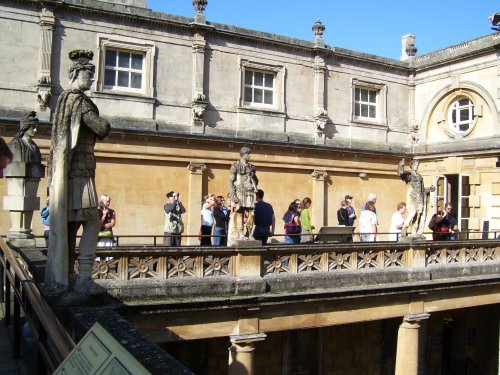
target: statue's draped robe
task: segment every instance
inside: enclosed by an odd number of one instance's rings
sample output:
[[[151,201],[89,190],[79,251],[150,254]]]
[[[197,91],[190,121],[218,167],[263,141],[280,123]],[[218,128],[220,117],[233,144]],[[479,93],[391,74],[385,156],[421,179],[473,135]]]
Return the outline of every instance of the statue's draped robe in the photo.
[[[41,154],[39,149],[37,145],[33,142],[28,142],[21,137],[15,137],[9,144],[9,148],[11,149],[13,156],[13,160],[14,162],[18,161],[28,163],[41,163]]]
[[[254,195],[257,189],[258,181],[256,174],[255,166],[249,163],[244,164],[240,161],[235,161],[230,168],[230,174],[234,177],[231,188],[232,194],[236,196],[239,202],[236,206],[236,210],[245,209],[254,209]]]
[[[94,145],[97,137],[104,138],[111,130],[108,122],[98,117],[98,110],[94,103],[81,91],[76,89],[70,89],[63,92],[58,99],[52,132],[51,147],[49,162],[50,208],[50,236],[45,283],[52,285],[68,286],[68,221],[81,222],[92,220],[98,220],[98,199],[94,182],[95,170]]]

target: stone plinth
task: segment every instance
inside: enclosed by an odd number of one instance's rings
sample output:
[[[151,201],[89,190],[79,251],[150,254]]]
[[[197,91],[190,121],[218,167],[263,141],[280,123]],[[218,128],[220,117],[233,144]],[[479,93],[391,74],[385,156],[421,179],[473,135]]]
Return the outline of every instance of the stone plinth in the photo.
[[[41,163],[30,163],[14,161],[5,169],[5,176],[7,180],[7,195],[3,200],[3,209],[10,211],[11,221],[11,227],[8,234],[8,240],[18,247],[28,247],[36,245],[32,233],[31,224],[34,211],[40,209],[40,200],[37,196],[38,187],[40,179],[44,176],[45,168]]]

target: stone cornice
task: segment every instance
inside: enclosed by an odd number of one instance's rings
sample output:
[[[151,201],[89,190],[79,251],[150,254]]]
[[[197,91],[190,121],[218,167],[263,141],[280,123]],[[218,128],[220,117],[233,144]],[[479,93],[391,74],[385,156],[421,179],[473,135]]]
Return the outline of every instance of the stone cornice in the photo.
[[[423,70],[444,64],[465,59],[476,54],[494,51],[499,49],[500,41],[500,33],[495,33],[420,56],[405,62],[337,47],[326,46],[320,49],[312,42],[297,39],[284,36],[216,23],[196,24],[193,18],[182,17],[153,11],[150,9],[124,5],[107,3],[96,0],[6,0],[15,3],[30,3],[34,5],[39,5],[57,7],[59,11],[64,8],[91,14],[99,14],[105,17],[124,20],[128,22],[166,26],[188,32],[194,27],[206,30],[210,34],[251,41],[255,43],[272,45],[286,51],[299,51],[314,56],[319,52],[326,57],[330,56],[336,59],[344,59],[362,62],[370,66],[396,71],[410,72],[415,69]]]

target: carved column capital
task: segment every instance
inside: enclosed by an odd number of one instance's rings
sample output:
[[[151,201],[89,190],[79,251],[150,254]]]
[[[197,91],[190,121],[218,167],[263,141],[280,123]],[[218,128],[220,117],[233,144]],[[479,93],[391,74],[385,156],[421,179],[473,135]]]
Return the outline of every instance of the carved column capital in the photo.
[[[428,313],[419,313],[417,314],[411,314],[404,316],[402,326],[405,325],[404,328],[408,328],[412,329],[419,328],[419,325],[421,321],[426,320],[430,318],[430,314]]]
[[[311,176],[315,179],[320,181],[323,180],[323,181],[328,177],[328,173],[324,170],[314,170],[311,174]]]
[[[203,174],[207,168],[205,164],[201,163],[189,163],[189,165],[187,167],[193,175],[194,174]]]

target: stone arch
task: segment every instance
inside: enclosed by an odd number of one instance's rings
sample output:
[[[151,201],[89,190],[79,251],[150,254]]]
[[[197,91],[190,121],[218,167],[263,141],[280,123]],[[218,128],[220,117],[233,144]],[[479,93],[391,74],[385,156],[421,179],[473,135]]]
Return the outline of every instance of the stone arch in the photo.
[[[429,143],[429,134],[430,122],[438,107],[442,103],[452,96],[458,96],[458,92],[463,91],[467,97],[467,93],[471,93],[480,98],[487,106],[483,111],[487,111],[492,118],[494,126],[493,130],[493,134],[496,135],[500,134],[499,113],[493,97],[484,87],[471,81],[463,81],[455,84],[446,85],[431,98],[427,105],[420,122],[420,139],[423,139],[425,143]]]

